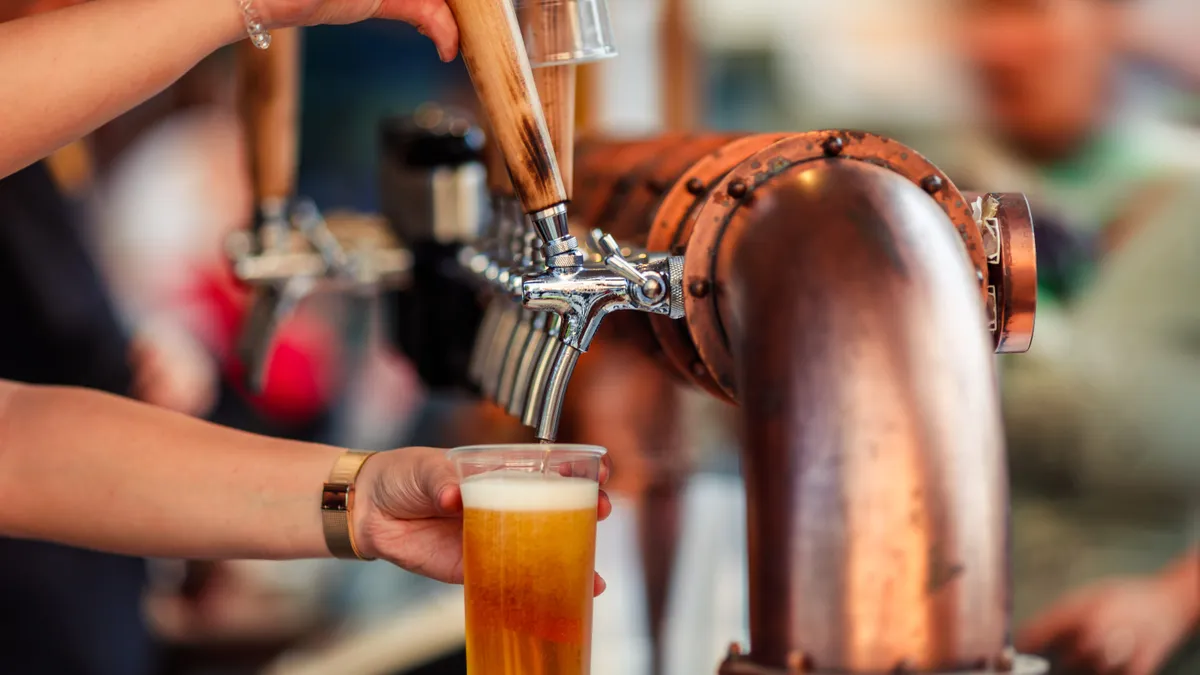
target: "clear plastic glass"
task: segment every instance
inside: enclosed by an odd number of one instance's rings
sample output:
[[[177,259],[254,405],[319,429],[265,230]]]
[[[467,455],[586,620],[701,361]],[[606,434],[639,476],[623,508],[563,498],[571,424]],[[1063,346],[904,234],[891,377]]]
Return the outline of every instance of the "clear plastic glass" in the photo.
[[[613,43],[612,32],[606,0],[516,0],[515,5],[531,66],[536,67],[587,63],[616,56],[617,52]]]
[[[605,449],[592,446],[568,445],[499,445],[456,448],[448,453],[460,477],[464,509],[464,574],[468,675],[526,675],[533,673],[564,675],[588,675],[590,668],[596,530],[600,468]]]

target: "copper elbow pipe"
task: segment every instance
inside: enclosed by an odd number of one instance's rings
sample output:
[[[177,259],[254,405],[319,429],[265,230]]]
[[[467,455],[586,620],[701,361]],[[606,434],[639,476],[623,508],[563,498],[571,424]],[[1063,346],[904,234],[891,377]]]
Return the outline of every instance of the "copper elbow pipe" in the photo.
[[[754,194],[753,215],[746,227],[727,232],[717,267],[728,269],[729,289],[719,307],[734,358],[744,432],[742,460],[747,489],[749,528],[751,660],[756,667],[842,673],[917,672],[980,669],[1004,663],[1009,621],[1006,540],[1007,483],[990,338],[979,320],[982,308],[976,279],[944,210],[917,185],[892,171],[864,162],[828,159],[797,165]],[[728,664],[723,672],[749,672]]]

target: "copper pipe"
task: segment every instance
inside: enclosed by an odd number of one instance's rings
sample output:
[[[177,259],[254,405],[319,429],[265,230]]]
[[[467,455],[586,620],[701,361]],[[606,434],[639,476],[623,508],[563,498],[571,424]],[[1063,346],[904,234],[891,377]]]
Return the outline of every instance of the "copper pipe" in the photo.
[[[727,232],[721,246],[731,279],[719,312],[734,353],[744,432],[743,470],[748,490],[751,662],[767,669],[803,666],[804,672],[932,672],[983,667],[1003,662],[1007,636],[1006,478],[995,379],[988,335],[978,320],[982,310],[978,288],[945,212],[917,185],[892,171],[865,162],[825,159],[796,165],[756,191],[747,227]]]

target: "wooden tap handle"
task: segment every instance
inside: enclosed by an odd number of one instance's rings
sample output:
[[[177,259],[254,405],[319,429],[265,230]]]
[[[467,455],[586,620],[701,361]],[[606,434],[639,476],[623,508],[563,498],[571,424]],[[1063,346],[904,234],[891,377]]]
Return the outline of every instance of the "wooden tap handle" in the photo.
[[[297,173],[299,84],[300,80],[300,29],[274,30],[270,50],[256,49],[248,39],[238,44],[239,78],[239,100],[246,135],[250,170],[254,195],[259,204],[266,200],[290,198],[294,193]]]
[[[555,152],[567,199],[571,199],[573,183],[576,88],[576,65],[564,65],[538,68],[533,71],[542,106],[553,148]]]
[[[527,213],[533,213],[566,201],[566,195],[517,20],[511,0],[447,0],[460,29],[460,50],[489,121],[493,136],[504,155],[515,192]]]
[[[509,177],[504,154],[495,139],[493,132],[488,127],[487,132],[487,142],[483,150],[484,163],[487,173],[487,184],[489,193],[499,196],[512,197],[514,193],[512,182]]]

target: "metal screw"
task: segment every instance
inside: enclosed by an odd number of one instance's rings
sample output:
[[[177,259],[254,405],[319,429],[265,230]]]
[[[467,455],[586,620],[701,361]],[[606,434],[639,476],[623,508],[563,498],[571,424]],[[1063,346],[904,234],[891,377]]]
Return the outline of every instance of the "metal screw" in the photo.
[[[937,175],[931,175],[924,178],[921,182],[921,187],[928,193],[932,195],[941,190],[943,186],[943,181],[941,177]]]
[[[745,183],[739,179],[730,183],[727,190],[729,196],[735,199],[741,199],[745,197],[747,193],[747,187]]]
[[[699,178],[691,178],[686,184],[686,188],[689,193],[696,196],[700,196],[704,194],[705,190],[705,185]]]
[[[689,291],[695,298],[703,298],[707,296],[711,289],[711,284],[707,279],[693,280],[689,285]]]
[[[844,148],[844,141],[839,137],[835,136],[831,136],[823,142],[822,147],[826,156],[833,157],[841,154]]]

